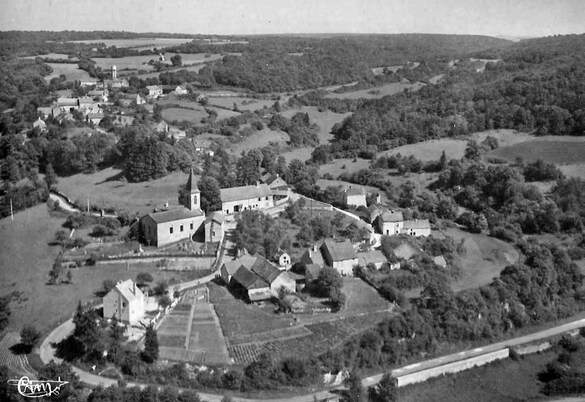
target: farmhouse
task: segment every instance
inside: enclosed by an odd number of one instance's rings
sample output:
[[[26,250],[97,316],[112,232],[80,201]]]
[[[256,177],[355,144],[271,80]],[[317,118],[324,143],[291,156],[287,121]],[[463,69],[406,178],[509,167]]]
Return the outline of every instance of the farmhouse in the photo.
[[[376,269],[380,269],[383,264],[387,262],[385,255],[379,250],[373,250],[368,252],[357,253],[359,264],[361,266],[366,267],[371,264],[375,266]]]
[[[386,211],[378,216],[378,223],[379,229],[382,234],[389,235],[393,235],[400,234],[402,230],[404,221],[402,212],[398,211]]]
[[[262,182],[268,185],[272,192],[275,200],[280,199],[288,198],[290,195],[290,190],[288,184],[277,174],[266,174],[262,176]]]
[[[279,251],[275,256],[273,260],[278,261],[278,264],[281,269],[288,270],[291,266],[291,258],[289,254],[283,251]]]
[[[140,219],[140,230],[143,238],[147,244],[159,247],[175,242],[186,239],[192,239],[193,235],[201,228],[205,220],[205,216],[203,212],[200,208],[200,192],[195,181],[193,170],[192,168],[186,185],[185,192],[183,199],[183,208],[171,210],[156,212],[149,214]]]
[[[349,240],[339,241],[328,239],[322,243],[321,249],[325,261],[327,265],[332,267],[338,271],[341,275],[348,276],[353,276],[353,267],[358,264],[358,259],[352,244]]]
[[[445,259],[442,255],[438,255],[440,256],[433,257],[433,262],[437,265],[442,268],[446,268],[447,267],[447,263]]]
[[[366,194],[365,190],[361,187],[354,187],[350,186],[350,187],[344,190],[344,199],[345,203],[349,206],[362,206],[367,207],[366,200]]]
[[[428,219],[424,219],[420,220],[410,220],[404,221],[403,226],[402,232],[409,235],[419,237],[427,237],[430,235],[431,231],[430,223]]]
[[[231,282],[232,286],[240,286],[245,289],[249,300],[252,302],[271,299],[272,297],[269,284],[246,267],[240,266],[233,276]]]
[[[161,132],[168,133],[169,131],[169,125],[163,120],[162,120],[157,124],[155,126],[155,131],[159,133],[163,133]]]
[[[274,206],[273,195],[268,185],[258,183],[255,185],[236,187],[221,189],[222,211],[226,214],[231,214],[240,212],[245,210],[270,208]]]
[[[305,268],[305,281],[307,284],[317,279],[322,268],[322,266],[318,264],[307,264]]]
[[[283,288],[290,293],[296,292],[296,283],[295,278],[285,271],[281,271],[266,259],[260,255],[257,254],[251,257],[255,261],[250,265],[250,259],[234,260],[229,263],[224,265],[226,273],[238,263],[242,263],[231,277],[230,284],[234,286],[239,286],[246,289],[248,297],[251,302],[265,300],[278,296],[279,291]]]
[[[157,98],[163,95],[163,90],[160,86],[156,85],[150,85],[152,86],[147,86],[148,93],[147,97],[152,98]]]
[[[251,266],[251,271],[260,277],[270,285],[270,290],[274,296],[277,296],[280,289],[283,288],[290,293],[296,292],[296,283],[292,276],[288,272],[279,270],[279,269],[266,259],[260,255],[257,254],[255,263]]]
[[[301,258],[301,262],[307,266],[312,265],[316,265],[320,267],[320,268],[326,265],[320,249],[321,245],[314,244],[312,248],[305,251]]]
[[[184,95],[188,94],[188,90],[183,87],[179,85],[175,88],[174,93],[176,95]]]
[[[238,270],[240,266],[245,266],[243,267],[249,268],[253,265],[256,260],[255,258],[247,253],[244,253],[243,255],[233,260],[223,263],[220,269],[220,276],[225,283],[229,284],[234,273]]]
[[[111,318],[115,316],[119,321],[133,325],[138,324],[140,319],[144,316],[145,308],[145,300],[142,292],[131,279],[118,282],[114,288],[107,294],[103,298],[103,310],[104,318]]]

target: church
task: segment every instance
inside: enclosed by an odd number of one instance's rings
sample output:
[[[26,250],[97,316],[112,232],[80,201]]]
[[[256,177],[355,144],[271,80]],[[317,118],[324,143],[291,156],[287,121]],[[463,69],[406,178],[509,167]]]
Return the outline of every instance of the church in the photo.
[[[140,219],[140,230],[142,238],[147,245],[152,246],[160,247],[183,240],[190,239],[200,230],[204,231],[203,226],[207,220],[204,213],[200,207],[200,193],[194,175],[192,168],[182,198],[182,208],[155,212],[146,215]],[[205,239],[205,241],[215,241],[210,239]]]

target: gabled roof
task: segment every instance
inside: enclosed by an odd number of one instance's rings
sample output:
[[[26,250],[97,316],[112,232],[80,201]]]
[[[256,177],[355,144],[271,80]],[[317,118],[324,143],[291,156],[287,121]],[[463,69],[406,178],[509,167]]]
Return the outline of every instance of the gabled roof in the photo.
[[[305,276],[308,277],[315,279],[318,277],[320,272],[322,268],[323,267],[317,264],[306,264]]]
[[[359,264],[365,267],[366,266],[371,263],[375,264],[379,263],[383,263],[387,262],[385,255],[379,250],[372,250],[372,251],[360,253],[357,253]]]
[[[187,208],[181,208],[173,210],[166,211],[154,212],[147,215],[151,218],[157,223],[162,223],[180,220],[197,217],[203,216],[204,215],[203,211],[199,210],[194,210],[192,211]]]
[[[306,265],[313,264],[321,266],[325,266],[325,263],[321,252],[320,245],[315,252],[311,249],[306,250],[302,257],[301,256],[301,261]]]
[[[357,257],[356,253],[350,241],[346,239],[342,242],[338,242],[331,239],[324,240],[322,247],[327,248],[331,257],[334,262],[356,259]]]
[[[408,220],[404,221],[403,227],[405,230],[408,229],[430,229],[430,223],[428,219],[420,219],[418,220]]]
[[[162,90],[162,88],[157,85],[149,85],[151,86],[146,86],[146,87],[149,91],[153,91]]]
[[[239,268],[241,266],[245,266],[243,267],[250,268],[255,262],[257,258],[248,254],[245,254],[240,257],[230,261],[225,262],[223,265],[227,271],[229,275],[233,275]]]
[[[232,279],[244,287],[249,290],[256,289],[269,288],[269,284],[253,272],[244,266],[240,266],[233,275]]]
[[[60,106],[78,106],[78,98],[58,98],[57,101],[57,105]]]
[[[285,273],[276,267],[261,255],[256,255],[256,260],[250,269],[261,278],[269,284],[272,284],[280,275]]]
[[[268,185],[264,184],[260,184],[256,185],[253,185],[236,187],[221,189],[221,198],[222,202],[229,202],[241,200],[245,200],[262,197],[271,196],[272,192]]]
[[[414,256],[419,254],[420,253],[419,249],[409,243],[405,242],[400,245],[394,249],[394,254],[399,258],[401,258],[405,260],[409,260],[410,259]]]
[[[223,223],[225,218],[224,217],[223,213],[219,211],[214,211],[207,215],[205,222],[209,222],[214,221],[221,224],[222,223]]]
[[[386,211],[379,216],[382,221],[385,222],[401,222],[405,219],[403,219],[403,215],[401,211]]]
[[[354,187],[350,186],[350,187],[346,189],[346,194],[349,196],[361,195],[365,195],[365,190],[361,187]]]
[[[116,285],[115,290],[119,292],[122,296],[125,299],[129,302],[143,298],[143,294],[139,287],[135,285],[131,279],[124,281],[119,281]]]

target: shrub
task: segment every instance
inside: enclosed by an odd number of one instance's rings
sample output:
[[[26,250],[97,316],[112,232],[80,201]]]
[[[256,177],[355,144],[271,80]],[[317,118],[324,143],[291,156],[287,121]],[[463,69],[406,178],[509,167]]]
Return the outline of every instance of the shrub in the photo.
[[[31,325],[26,325],[28,326],[23,327],[20,333],[21,339],[21,343],[30,347],[34,346],[41,336],[41,334],[35,327]]]

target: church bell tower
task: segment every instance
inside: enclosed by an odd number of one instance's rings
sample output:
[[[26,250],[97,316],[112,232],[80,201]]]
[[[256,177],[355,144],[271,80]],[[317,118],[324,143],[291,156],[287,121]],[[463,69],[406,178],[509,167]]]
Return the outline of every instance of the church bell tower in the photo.
[[[185,192],[184,196],[185,206],[192,211],[195,210],[200,209],[200,190],[198,189],[196,181],[194,176],[193,167],[191,169],[188,180],[186,185]]]

